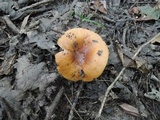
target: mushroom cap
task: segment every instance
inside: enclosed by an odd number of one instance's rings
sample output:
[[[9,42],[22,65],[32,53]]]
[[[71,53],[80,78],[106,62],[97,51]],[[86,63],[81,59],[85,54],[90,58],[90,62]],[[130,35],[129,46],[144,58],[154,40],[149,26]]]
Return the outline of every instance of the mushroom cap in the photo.
[[[108,61],[109,53],[109,52],[108,48],[106,44],[98,34],[92,31],[86,29],[80,28],[74,28],[67,31],[59,38],[57,44],[64,50],[59,52],[55,55],[55,59],[57,66],[57,68],[60,74],[65,78],[69,80],[74,81],[82,80],[86,82],[92,81],[95,78],[99,77],[102,73],[103,72]]]

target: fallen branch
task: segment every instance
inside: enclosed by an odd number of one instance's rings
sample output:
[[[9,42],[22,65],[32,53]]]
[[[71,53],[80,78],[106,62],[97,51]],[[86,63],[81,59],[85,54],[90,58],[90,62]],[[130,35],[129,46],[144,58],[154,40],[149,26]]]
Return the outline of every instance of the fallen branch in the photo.
[[[22,7],[24,8],[17,10],[20,12],[27,10],[34,7],[38,6],[42,4],[46,4],[47,3],[55,1],[53,0],[44,0],[39,2],[38,2],[25,7]]]
[[[83,120],[83,119],[77,111],[73,106],[70,100],[66,94],[64,94],[69,103],[73,108],[74,112],[78,115],[81,120]]]
[[[99,110],[97,115],[95,119],[99,119],[101,116],[104,106],[106,99],[107,98],[109,93],[115,84],[119,79],[121,75],[122,75],[126,68],[124,67],[123,67],[118,75],[108,88],[107,88],[102,102]],[[160,33],[155,36],[150,40],[140,46],[137,51],[133,56],[132,59],[134,60],[139,53],[144,47],[150,43],[156,38],[160,35]]]
[[[75,110],[75,107],[77,103],[80,93],[83,87],[83,82],[82,80],[81,84],[80,84],[78,89],[77,92],[75,100],[73,102],[69,115],[68,120],[72,120],[73,118],[73,110]],[[81,118],[80,116],[81,120],[84,120]]]
[[[5,16],[3,16],[3,18],[5,21],[8,27],[15,33],[19,33],[20,31],[18,27],[16,27],[16,26],[10,19],[7,15]]]
[[[52,118],[53,120],[52,115],[53,117],[53,112],[55,109],[57,105],[60,100],[60,99],[62,96],[64,90],[63,86],[59,91],[54,99],[53,103],[51,104],[52,105],[46,108],[47,114],[45,118],[45,120],[50,120]]]

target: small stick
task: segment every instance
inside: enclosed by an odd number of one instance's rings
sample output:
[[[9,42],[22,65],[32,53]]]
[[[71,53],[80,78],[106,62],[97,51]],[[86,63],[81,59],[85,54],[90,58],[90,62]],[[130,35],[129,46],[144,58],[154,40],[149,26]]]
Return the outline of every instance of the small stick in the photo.
[[[103,108],[107,97],[110,91],[113,87],[115,83],[119,80],[119,78],[123,73],[126,68],[124,67],[123,67],[118,75],[115,79],[111,84],[111,86],[110,84],[106,91],[102,102],[98,113],[95,119],[101,118],[100,117],[102,113]]]
[[[19,27],[18,29],[6,14],[4,17],[3,15],[3,18],[10,29],[15,33],[19,33],[20,32]]]
[[[152,39],[141,45],[137,51],[132,58],[134,60],[138,54],[143,48],[144,47],[148,44],[153,41],[159,36],[160,36],[160,33],[157,34],[157,35],[152,38]]]
[[[114,20],[109,18],[110,17],[104,16],[101,17],[106,21],[113,23],[115,23],[115,21]]]
[[[81,120],[83,120],[83,119],[74,107],[73,108],[74,112],[78,115]],[[66,94],[64,94],[70,105],[73,106],[70,100]]]
[[[64,32],[59,30],[53,29],[51,30],[59,34],[63,35],[64,33]]]
[[[108,88],[107,88],[102,102],[98,113],[95,119],[99,119],[101,117],[102,111],[104,107],[105,102],[108,95],[111,90],[116,82],[120,79],[119,78],[123,73],[126,68],[124,67],[123,67],[118,75]],[[140,46],[137,51],[132,58],[134,60],[138,54],[145,46],[151,42],[156,38],[159,36],[160,36],[160,33],[159,33],[150,40]]]
[[[83,80],[80,85],[79,86],[79,87],[77,91],[76,97],[71,108],[69,115],[68,120],[72,120],[73,118],[73,110],[74,110],[76,105],[81,91],[83,87]]]
[[[126,46],[126,39],[127,27],[125,29],[124,27],[122,39],[123,45],[124,48],[128,48]],[[128,25],[127,24],[127,26],[128,26]]]
[[[45,0],[38,2],[25,7],[22,7],[24,8],[17,10],[21,12],[29,9],[40,5],[43,4],[45,4],[49,2],[53,2],[55,0]]]
[[[47,113],[45,119],[46,120],[50,120],[52,116],[53,112],[57,105],[60,100],[60,99],[62,96],[64,90],[63,86],[59,91],[54,99],[53,103],[51,104],[52,105],[46,108],[47,110],[46,109]]]

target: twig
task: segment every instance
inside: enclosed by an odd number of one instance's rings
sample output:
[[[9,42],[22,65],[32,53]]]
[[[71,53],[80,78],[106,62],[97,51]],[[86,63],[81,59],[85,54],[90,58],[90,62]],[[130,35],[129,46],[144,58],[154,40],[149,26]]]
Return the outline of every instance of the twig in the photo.
[[[125,27],[123,31],[122,41],[123,43],[123,47],[126,48],[127,48],[126,45],[126,37],[127,29],[129,28]],[[127,25],[128,27],[128,24]]]
[[[76,105],[81,91],[83,87],[83,80],[80,85],[79,86],[79,87],[77,91],[76,97],[71,108],[69,115],[68,120],[72,120],[73,118],[73,110],[74,110]]]
[[[63,35],[65,33],[63,31],[55,30],[57,29],[53,29],[51,30],[57,33]]]
[[[7,15],[5,16],[3,16],[3,18],[10,29],[15,33],[19,33],[20,32],[19,28],[17,28]]]
[[[53,103],[51,104],[52,105],[46,108],[47,114],[45,118],[45,120],[50,120],[52,116],[53,112],[57,105],[59,101],[62,96],[64,90],[63,86],[59,91],[54,99]]]
[[[73,108],[74,112],[78,115],[81,120],[83,120],[83,119],[74,107]],[[70,100],[66,94],[64,94],[70,105],[73,106]]]
[[[17,10],[20,12],[27,10],[34,7],[38,6],[42,4],[45,4],[49,2],[53,2],[55,0],[44,0],[39,2],[38,2],[25,7],[22,7],[24,8]]]
[[[102,18],[106,21],[113,23],[115,23],[115,21],[114,20],[109,18],[109,17],[103,15]]]
[[[160,33],[157,34],[157,35],[152,38],[152,39],[141,45],[137,51],[132,58],[134,60],[138,54],[142,49],[144,47],[148,44],[154,40],[159,36],[160,36]]]
[[[126,68],[124,67],[123,67],[118,75],[108,88],[107,88],[102,102],[98,113],[95,119],[99,119],[101,116],[104,106],[106,99],[110,91],[113,87],[115,83],[119,80],[119,78],[123,73]],[[138,54],[145,46],[151,42],[157,37],[160,35],[160,33],[155,36],[150,40],[140,46],[137,51],[132,58],[134,60]]]
[[[123,73],[126,68],[124,67],[123,67],[118,75],[115,79],[107,89],[105,93],[105,95],[102,102],[98,113],[95,119],[101,118],[100,117],[102,113],[103,108],[107,97],[110,91],[113,87],[116,82],[117,82],[119,78]]]

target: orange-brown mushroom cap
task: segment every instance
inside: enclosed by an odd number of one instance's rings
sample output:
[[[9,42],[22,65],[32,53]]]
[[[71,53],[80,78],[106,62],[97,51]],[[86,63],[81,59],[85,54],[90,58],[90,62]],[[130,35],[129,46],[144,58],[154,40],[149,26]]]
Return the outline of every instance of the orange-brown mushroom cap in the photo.
[[[73,28],[75,29],[71,29],[65,32],[65,34],[60,37],[57,43],[63,50],[64,51],[59,52],[55,55],[55,59],[57,64],[57,68],[60,74],[65,78],[69,80],[74,81],[82,80],[86,82],[92,81],[95,78],[99,77],[102,73],[108,61],[109,52],[107,46],[100,36],[92,31],[86,29],[80,28]]]

